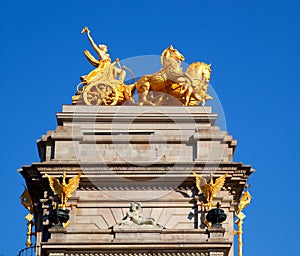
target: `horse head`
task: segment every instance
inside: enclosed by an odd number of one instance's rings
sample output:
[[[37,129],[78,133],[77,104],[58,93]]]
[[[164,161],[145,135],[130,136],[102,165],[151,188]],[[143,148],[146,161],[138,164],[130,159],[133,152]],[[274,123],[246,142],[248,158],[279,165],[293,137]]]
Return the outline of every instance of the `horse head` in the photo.
[[[186,72],[191,78],[196,80],[200,80],[201,82],[208,83],[210,82],[210,76],[212,72],[211,68],[211,64],[207,64],[203,62],[194,62],[196,63],[192,63],[187,69]]]
[[[165,66],[171,63],[174,63],[174,61],[181,63],[185,59],[183,55],[176,49],[171,45],[162,52],[161,57],[161,62],[162,66]]]
[[[209,83],[210,81],[210,76],[212,72],[211,68],[211,64],[208,64],[204,63],[202,71],[202,78],[204,82]]]
[[[194,99],[192,103],[188,103],[192,105],[194,104],[198,105],[199,102],[202,102],[202,106],[205,106],[206,101],[214,98],[207,94],[208,84],[210,80],[210,76],[212,72],[211,68],[211,64],[207,64],[203,62],[196,62],[194,63],[193,63],[188,67],[186,71],[186,75],[190,77],[191,80],[193,80],[192,86],[193,94]]]

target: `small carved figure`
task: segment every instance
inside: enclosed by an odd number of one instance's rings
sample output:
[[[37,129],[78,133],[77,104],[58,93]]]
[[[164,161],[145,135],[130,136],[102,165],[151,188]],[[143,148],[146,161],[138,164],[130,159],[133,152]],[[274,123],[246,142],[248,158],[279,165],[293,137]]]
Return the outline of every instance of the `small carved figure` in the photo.
[[[154,219],[150,217],[151,218],[143,218],[142,213],[141,204],[136,202],[132,202],[130,205],[130,209],[129,212],[127,212],[125,217],[123,219],[118,225],[129,225],[135,223],[133,224],[142,225],[156,225]]]
[[[216,180],[214,184],[213,181],[213,177],[211,172],[210,176],[210,180],[208,184],[206,180],[206,179],[197,174],[198,173],[193,172],[193,173],[196,178],[196,187],[198,188],[199,192],[202,192],[205,199],[206,199],[207,203],[205,204],[202,203],[201,205],[203,206],[207,206],[209,211],[213,205],[212,200],[216,197],[216,193],[221,190],[224,185],[226,177],[227,177],[227,173],[226,173],[218,178]]]
[[[80,173],[76,176],[70,179],[68,183],[66,183],[66,174],[64,171],[63,175],[63,179],[62,183],[56,178],[53,177],[47,174],[46,175],[47,179],[48,177],[50,187],[55,194],[57,194],[61,201],[61,204],[58,205],[58,208],[62,208],[64,210],[68,207],[67,202],[68,200],[71,196],[72,192],[76,190],[79,186],[80,178],[82,174],[82,172]]]

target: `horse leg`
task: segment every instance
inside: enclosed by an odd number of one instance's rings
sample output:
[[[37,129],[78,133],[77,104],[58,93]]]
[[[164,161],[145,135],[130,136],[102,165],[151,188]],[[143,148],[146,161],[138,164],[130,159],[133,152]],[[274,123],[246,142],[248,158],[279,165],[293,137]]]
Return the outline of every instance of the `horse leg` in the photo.
[[[181,87],[181,91],[178,93],[183,94],[188,90],[189,86],[187,79],[183,77],[179,77],[179,79],[178,77],[176,81]]]
[[[139,94],[139,100],[138,105],[143,106],[141,105],[145,105],[143,104],[148,100],[146,99],[149,91],[147,90],[146,90],[140,93]]]
[[[138,105],[141,105],[139,106],[146,104],[146,105],[150,105],[154,106],[155,104],[151,102],[148,99],[147,101],[147,97],[149,92],[150,87],[150,83],[147,81],[143,83],[144,84],[139,85],[139,101]]]
[[[189,106],[190,100],[191,95],[193,91],[191,87],[188,87],[186,92],[185,101],[185,106]]]
[[[202,106],[204,107],[206,103],[207,100],[211,100],[214,98],[210,96],[211,95],[205,94],[202,98]]]
[[[182,95],[188,90],[188,86],[189,85],[186,84],[182,85],[181,91],[179,93]]]

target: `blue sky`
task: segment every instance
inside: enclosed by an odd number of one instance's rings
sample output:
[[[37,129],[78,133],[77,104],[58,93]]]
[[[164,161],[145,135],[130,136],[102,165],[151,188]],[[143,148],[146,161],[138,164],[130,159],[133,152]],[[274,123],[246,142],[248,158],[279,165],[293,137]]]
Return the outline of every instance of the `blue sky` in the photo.
[[[86,38],[79,34],[83,26],[89,26],[97,42],[108,44],[111,57],[123,59],[139,55],[158,54],[171,43],[183,53],[187,62],[204,61],[212,64],[213,73],[211,82],[222,104],[226,117],[227,131],[239,141],[234,161],[252,164],[257,171],[251,178],[253,201],[246,211],[244,255],[287,255],[295,253],[300,232],[297,226],[297,213],[300,209],[298,194],[299,188],[298,181],[300,177],[298,168],[299,142],[299,100],[300,21],[298,1],[224,1],[220,0],[202,1],[114,1],[12,1],[1,2],[2,13],[0,18],[1,34],[0,48],[1,64],[1,141],[1,163],[2,181],[0,191],[2,198],[1,211],[0,256],[16,255],[24,246],[26,229],[25,218],[26,212],[19,203],[19,197],[23,189],[23,179],[16,171],[21,165],[39,161],[35,141],[48,131],[56,128],[55,113],[61,110],[61,104],[69,104],[80,76],[90,71],[91,67],[82,54],[83,50],[89,47]]]

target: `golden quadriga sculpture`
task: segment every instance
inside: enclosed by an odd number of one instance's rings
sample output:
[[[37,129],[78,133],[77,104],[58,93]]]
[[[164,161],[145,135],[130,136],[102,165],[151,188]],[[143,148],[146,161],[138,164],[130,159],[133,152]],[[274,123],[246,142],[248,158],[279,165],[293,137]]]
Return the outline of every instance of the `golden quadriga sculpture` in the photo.
[[[196,106],[201,102],[204,107],[207,100],[212,100],[211,96],[207,94],[207,89],[211,73],[211,66],[203,62],[196,62],[191,64],[184,73],[181,65],[184,60],[184,56],[176,49],[172,45],[164,50],[161,55],[161,62],[162,68],[157,72],[153,74],[144,75],[134,83],[127,85],[123,84],[126,76],[126,69],[131,72],[134,82],[134,76],[132,71],[125,66],[121,66],[118,59],[112,63],[106,45],[96,45],[91,36],[89,28],[85,27],[80,33],[86,33],[91,44],[98,56],[98,60],[86,49],[84,53],[89,62],[96,68],[87,75],[81,77],[82,82],[77,87],[77,91],[76,95],[72,97],[72,104],[84,103],[88,105],[110,105],[135,104],[133,97],[134,92],[138,91],[138,105],[149,105],[153,106],[164,105],[173,105]]]
[[[27,188],[25,187],[23,192],[21,196],[20,197],[21,203],[29,212],[25,217],[25,218],[27,221],[27,237],[25,245],[29,248],[32,244],[32,237],[33,233],[32,230],[34,223],[33,221],[34,217],[33,213],[34,209],[32,200],[29,192]]]

